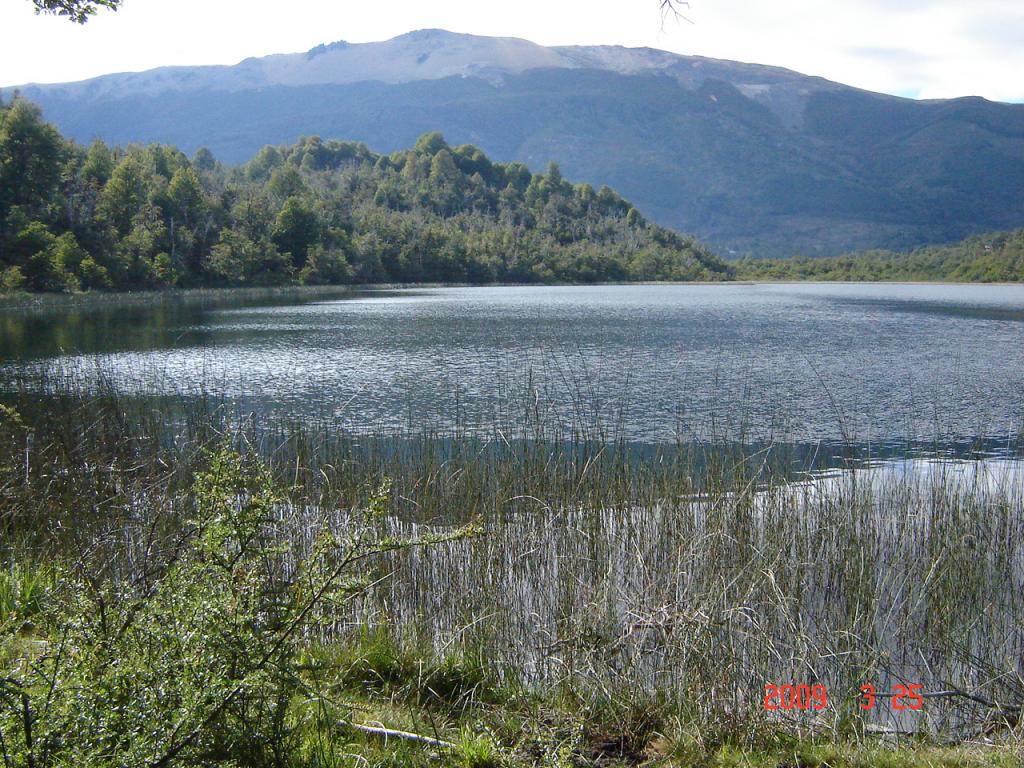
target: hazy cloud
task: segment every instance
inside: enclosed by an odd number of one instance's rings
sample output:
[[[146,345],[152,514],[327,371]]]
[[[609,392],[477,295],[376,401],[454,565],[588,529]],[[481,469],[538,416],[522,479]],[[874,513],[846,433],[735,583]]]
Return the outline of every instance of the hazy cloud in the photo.
[[[835,0],[776,0],[751,15],[751,4],[740,0],[695,0],[697,28],[690,36],[694,52],[731,58],[744,54],[745,59],[777,64],[871,90],[903,95],[917,94],[924,99],[976,95],[998,100],[1024,100],[1024,79],[1017,74],[1024,68],[1024,7],[1019,0]]]
[[[587,3],[522,0],[507,4],[481,3],[477,0],[392,0],[385,4],[308,0],[290,0],[286,8],[279,0],[150,0],[126,3],[117,14],[101,12],[84,27],[33,15],[30,2],[0,2],[0,28],[5,42],[0,47],[0,84],[78,80],[109,72],[138,70],[173,64],[233,64],[247,57],[306,50],[320,43],[341,39],[356,42],[386,39],[416,28],[439,27],[474,34],[522,37],[543,44],[613,44],[657,47],[681,53],[777,65],[875,91],[936,97],[979,95],[1002,100],[1024,100],[1024,0],[775,0],[755,3],[748,0],[691,0],[686,16],[695,23],[663,21],[655,0],[591,0]]]
[[[947,0],[894,0],[860,0],[858,5],[865,8],[874,8],[887,13],[904,13],[957,5],[960,3]]]
[[[1006,52],[1019,53],[1024,45],[1024,11],[1019,10],[994,17],[988,16],[970,19],[964,31],[966,35],[984,46]]]
[[[907,68],[922,67],[939,59],[936,55],[892,47],[855,46],[844,49],[850,57],[877,61],[896,67]]]

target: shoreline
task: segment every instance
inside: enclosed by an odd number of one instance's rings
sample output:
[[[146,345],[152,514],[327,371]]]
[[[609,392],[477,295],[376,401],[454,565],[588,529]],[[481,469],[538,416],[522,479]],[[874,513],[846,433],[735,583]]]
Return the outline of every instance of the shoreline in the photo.
[[[736,280],[732,281],[656,281],[569,283],[384,283],[325,286],[285,286],[176,288],[141,291],[103,291],[72,293],[0,293],[0,311],[84,306],[117,301],[143,302],[155,299],[162,301],[215,300],[222,297],[250,297],[254,299],[294,296],[340,295],[366,293],[380,291],[401,291],[473,288],[581,288],[650,286],[655,287],[744,287],[778,285],[837,285],[978,286],[1005,287],[1024,286],[1024,282],[938,281],[912,281],[792,280]]]

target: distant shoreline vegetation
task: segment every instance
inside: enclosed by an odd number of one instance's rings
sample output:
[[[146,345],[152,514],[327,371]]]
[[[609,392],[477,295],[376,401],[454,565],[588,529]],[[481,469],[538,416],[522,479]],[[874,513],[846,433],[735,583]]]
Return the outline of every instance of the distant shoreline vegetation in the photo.
[[[808,280],[1014,282],[1024,280],[1024,230],[975,237],[958,244],[921,248],[908,254],[877,251],[838,257],[724,261],[695,239],[652,224],[614,190],[566,181],[553,161],[545,173],[534,174],[522,163],[495,163],[472,144],[451,148],[439,133],[424,134],[412,149],[381,155],[356,142],[303,138],[291,147],[266,147],[243,166],[223,166],[204,148],[190,159],[174,147],[154,144],[113,149],[97,139],[86,148],[64,138],[29,101],[17,98],[0,106],[0,290],[9,293],[63,293],[302,285],[451,284],[516,284]]]
[[[908,253],[877,250],[834,257],[815,258],[797,257],[786,259],[745,259],[735,262],[735,277],[740,280],[761,281],[790,280],[810,281],[949,282],[1019,282],[1024,280],[1024,229],[974,236],[957,243],[920,247]]]

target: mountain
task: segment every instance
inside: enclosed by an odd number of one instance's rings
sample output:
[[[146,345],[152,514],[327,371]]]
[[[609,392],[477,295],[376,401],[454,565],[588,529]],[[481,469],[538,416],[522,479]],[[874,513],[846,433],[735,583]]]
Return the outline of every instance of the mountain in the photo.
[[[321,45],[305,53],[248,59],[234,66],[175,67],[106,76],[71,84],[19,86],[65,134],[83,142],[98,136],[111,143],[164,142],[192,151],[204,145],[224,162],[242,162],[265,144],[290,144],[302,135],[359,140],[380,152],[396,151],[427,131],[441,130],[452,145],[471,142],[501,162],[520,161],[540,171],[554,158],[573,179],[616,188],[654,221],[697,235],[725,253],[828,255],[869,248],[903,249],[1024,225],[1024,105],[993,103],[980,98],[917,101],[868,92],[779,68],[619,47],[544,47],[527,41],[423,30],[378,43]]]

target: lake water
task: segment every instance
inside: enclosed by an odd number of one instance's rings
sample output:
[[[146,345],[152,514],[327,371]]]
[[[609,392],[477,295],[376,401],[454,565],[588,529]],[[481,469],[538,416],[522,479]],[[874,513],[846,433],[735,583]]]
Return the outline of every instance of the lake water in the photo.
[[[531,418],[555,427],[653,444],[722,435],[747,441],[848,442],[886,446],[913,444],[957,446],[984,436],[991,446],[1012,445],[1024,426],[1024,286],[856,284],[765,284],[743,285],[446,288],[356,292],[329,298],[298,293],[265,298],[155,299],[149,304],[108,299],[71,308],[5,311],[0,316],[0,374],[31,373],[54,366],[94,383],[102,375],[128,394],[193,393],[204,389],[226,396],[242,410],[267,410],[292,417],[328,420],[354,430],[509,429]]]

